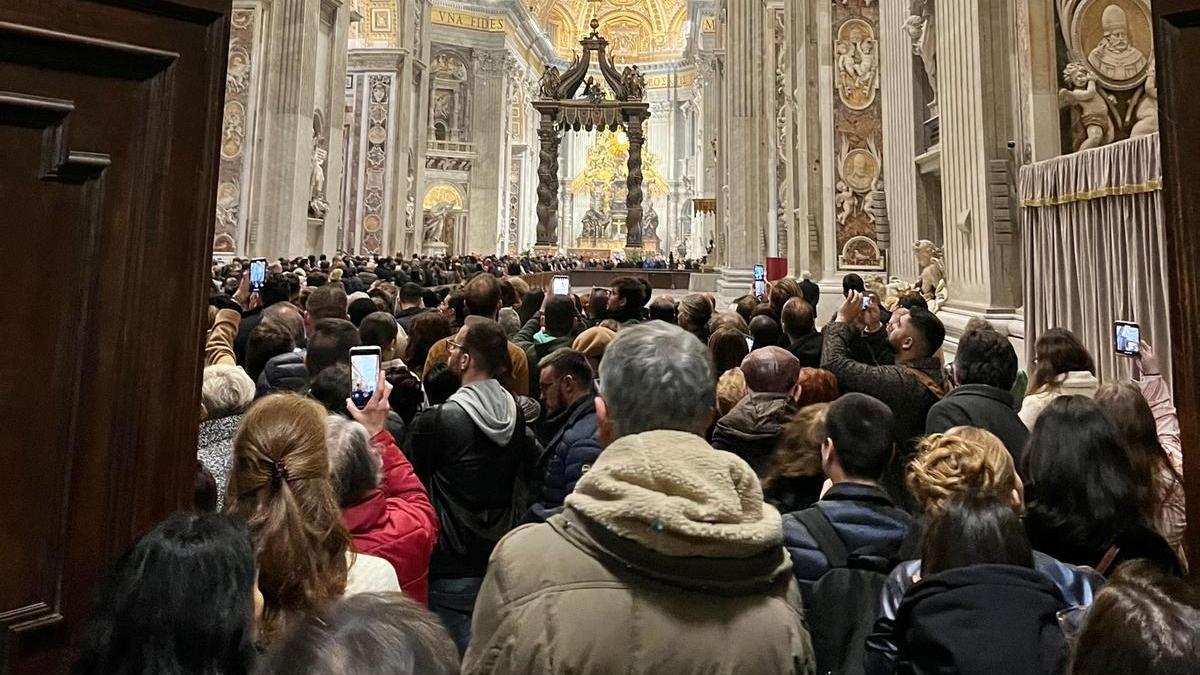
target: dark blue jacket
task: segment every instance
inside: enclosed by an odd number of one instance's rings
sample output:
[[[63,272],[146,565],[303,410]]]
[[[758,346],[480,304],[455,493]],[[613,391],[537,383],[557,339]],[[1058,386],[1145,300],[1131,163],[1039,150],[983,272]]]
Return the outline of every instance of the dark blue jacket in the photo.
[[[548,432],[549,438],[545,446],[546,468],[540,497],[531,509],[531,518],[526,520],[540,521],[561,511],[565,499],[574,489],[577,482],[598,458],[602,450],[598,438],[598,424],[594,396],[583,397],[548,421],[552,424],[558,422],[560,426]]]
[[[897,558],[913,524],[910,516],[896,506],[880,488],[852,483],[840,483],[833,486],[812,508],[820,508],[850,553],[868,548],[874,556]],[[793,561],[793,573],[803,590],[807,589],[829,570],[829,563],[805,525],[797,517],[796,513],[788,513],[783,516],[784,543]]]

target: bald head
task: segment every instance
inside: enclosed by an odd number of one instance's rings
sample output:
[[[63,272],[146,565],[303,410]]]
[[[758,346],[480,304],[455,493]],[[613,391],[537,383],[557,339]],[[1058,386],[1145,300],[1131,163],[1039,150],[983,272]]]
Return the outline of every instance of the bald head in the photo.
[[[262,311],[262,321],[275,321],[286,327],[298,347],[306,346],[304,316],[300,309],[291,303],[286,301],[273,304]]]
[[[747,388],[754,393],[765,393],[786,394],[794,389],[801,369],[800,361],[785,349],[772,346],[753,351],[742,361],[741,368],[746,380]]]

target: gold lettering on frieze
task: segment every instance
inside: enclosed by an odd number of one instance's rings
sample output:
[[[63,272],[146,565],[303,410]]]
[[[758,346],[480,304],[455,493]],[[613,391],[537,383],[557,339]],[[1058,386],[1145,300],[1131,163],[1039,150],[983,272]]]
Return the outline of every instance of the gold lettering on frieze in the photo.
[[[505,17],[476,14],[468,12],[443,9],[433,9],[432,24],[486,32],[504,32],[508,29]]]
[[[701,24],[701,31],[704,33],[716,33],[716,18],[710,15],[702,17]]]

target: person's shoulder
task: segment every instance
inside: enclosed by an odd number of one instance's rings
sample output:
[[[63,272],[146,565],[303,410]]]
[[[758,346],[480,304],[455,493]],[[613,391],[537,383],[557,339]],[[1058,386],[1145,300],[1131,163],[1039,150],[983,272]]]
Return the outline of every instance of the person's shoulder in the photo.
[[[348,571],[345,594],[346,596],[362,593],[399,591],[400,587],[394,566],[382,558],[373,555],[362,553],[354,553]]]

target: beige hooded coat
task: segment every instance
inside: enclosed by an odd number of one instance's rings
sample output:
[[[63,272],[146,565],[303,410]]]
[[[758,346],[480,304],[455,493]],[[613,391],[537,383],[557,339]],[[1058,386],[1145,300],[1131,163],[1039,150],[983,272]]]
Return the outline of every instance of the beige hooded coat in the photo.
[[[670,431],[656,431],[623,438],[608,447],[566,500],[566,510],[545,524],[524,526],[511,532],[495,548],[475,610],[472,641],[464,659],[463,674],[603,673],[682,675],[693,673],[765,675],[814,672],[812,650],[788,556],[782,547],[781,517],[773,507],[764,504],[758,480],[748,465],[732,454],[716,451],[696,435]]]

